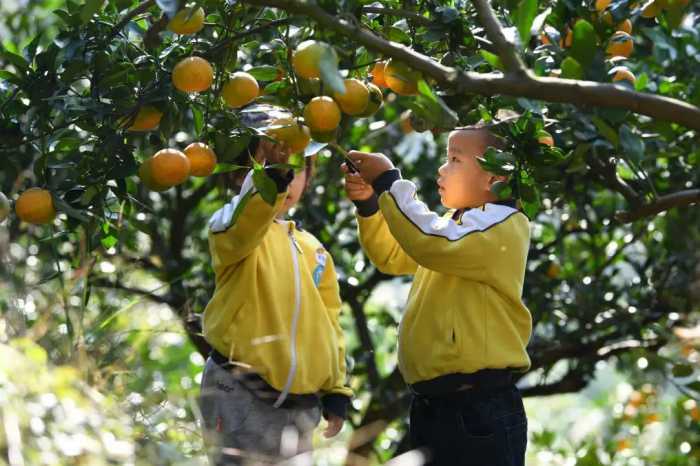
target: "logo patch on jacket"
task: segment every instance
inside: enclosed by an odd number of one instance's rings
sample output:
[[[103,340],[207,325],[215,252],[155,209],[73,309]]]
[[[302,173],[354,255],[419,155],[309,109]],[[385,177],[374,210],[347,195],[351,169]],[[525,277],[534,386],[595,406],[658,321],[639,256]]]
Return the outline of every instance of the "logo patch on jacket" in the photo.
[[[327,258],[324,248],[318,248],[315,255],[317,265],[313,272],[313,280],[316,287],[318,287],[322,276],[326,266]]]

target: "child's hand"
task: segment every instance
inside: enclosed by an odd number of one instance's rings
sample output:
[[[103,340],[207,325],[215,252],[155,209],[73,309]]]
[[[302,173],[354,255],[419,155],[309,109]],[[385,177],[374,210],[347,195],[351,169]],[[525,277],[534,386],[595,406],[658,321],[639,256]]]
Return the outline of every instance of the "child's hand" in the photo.
[[[356,151],[350,151],[348,154],[359,171],[360,175],[367,183],[372,184],[376,179],[380,175],[386,171],[395,168],[390,159],[383,154],[379,153],[367,153]]]
[[[348,197],[351,201],[363,201],[369,199],[374,193],[373,188],[363,180],[361,176],[357,173],[351,173],[347,164],[343,163],[340,167],[345,174],[345,190]]]
[[[260,151],[264,160],[265,160],[270,164],[285,164],[289,161],[290,153],[288,147],[285,143],[277,143],[264,139],[260,139]]]
[[[336,436],[340,432],[342,428],[344,423],[344,419],[340,417],[330,414],[327,420],[328,424],[324,432],[324,438],[330,438]]]

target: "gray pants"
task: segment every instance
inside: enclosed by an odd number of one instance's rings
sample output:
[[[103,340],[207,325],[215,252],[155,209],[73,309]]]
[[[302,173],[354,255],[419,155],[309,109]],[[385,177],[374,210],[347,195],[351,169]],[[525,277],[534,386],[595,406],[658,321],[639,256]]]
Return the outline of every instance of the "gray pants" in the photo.
[[[313,432],[320,421],[321,413],[320,407],[304,408],[274,408],[269,402],[261,400],[241,384],[240,380],[229,371],[225,370],[209,358],[203,374],[200,401],[200,408],[203,420],[203,431],[205,443],[209,450],[210,462],[212,466],[258,466],[275,464],[298,465],[313,465],[311,454]]]

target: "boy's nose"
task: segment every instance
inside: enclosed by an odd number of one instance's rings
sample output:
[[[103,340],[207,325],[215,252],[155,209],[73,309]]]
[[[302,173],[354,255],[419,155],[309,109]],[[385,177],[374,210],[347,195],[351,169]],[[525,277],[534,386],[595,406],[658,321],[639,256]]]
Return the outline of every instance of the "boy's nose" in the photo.
[[[446,164],[442,164],[438,169],[438,174],[442,176],[443,175],[444,175]]]

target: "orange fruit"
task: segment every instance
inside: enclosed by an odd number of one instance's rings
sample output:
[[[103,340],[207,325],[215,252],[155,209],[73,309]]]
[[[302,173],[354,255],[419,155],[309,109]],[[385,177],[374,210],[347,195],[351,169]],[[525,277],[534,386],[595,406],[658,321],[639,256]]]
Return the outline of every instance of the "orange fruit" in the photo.
[[[30,188],[22,193],[17,200],[15,204],[15,211],[17,215],[22,221],[34,224],[46,224],[51,222],[56,216],[56,211],[54,207],[51,193],[47,190],[39,188]]]
[[[4,193],[0,192],[0,223],[6,218],[8,217],[11,210],[10,202]]]
[[[358,115],[364,112],[369,102],[369,91],[366,85],[357,79],[344,79],[345,93],[341,94],[335,92],[333,96],[343,112],[349,115]]]
[[[412,125],[410,116],[412,111],[408,110],[402,113],[400,117],[400,121],[399,125],[403,133],[406,134],[413,133],[414,129]]]
[[[628,34],[632,34],[633,27],[632,23],[630,19],[625,19],[624,21],[620,22],[617,26],[617,30],[625,32]]]
[[[194,56],[183,59],[177,63],[173,69],[172,74],[172,81],[174,86],[179,90],[187,93],[200,92],[209,89],[213,81],[214,75],[214,70],[208,61],[200,57]]]
[[[661,421],[661,416],[657,413],[650,413],[645,417],[644,422],[646,424],[650,424]]]
[[[243,107],[255,99],[259,94],[259,86],[255,78],[247,72],[235,72],[232,76],[224,85],[221,91],[221,94],[224,100],[230,107],[237,108]]]
[[[380,88],[384,88],[388,87],[385,78],[385,70],[386,62],[378,62],[374,64],[374,65],[370,73],[372,77],[372,83]]]
[[[299,76],[307,79],[320,77],[320,72],[319,65],[322,59],[326,59],[333,60],[337,67],[338,58],[334,49],[329,45],[322,42],[312,40],[308,40],[301,43],[294,52],[292,59],[292,63],[295,73]]]
[[[550,279],[555,279],[559,277],[561,272],[561,267],[555,262],[551,262],[547,269],[546,274]]]
[[[619,452],[630,449],[631,447],[631,442],[627,439],[622,439],[617,442],[616,446],[616,450]]]
[[[603,11],[604,10],[608,7],[611,2],[611,0],[596,0],[595,3],[595,9],[599,12]]]
[[[153,180],[152,171],[152,162],[153,158],[152,157],[145,160],[140,166],[138,171],[138,175],[141,180],[146,187],[150,190],[159,192],[164,191],[170,188],[170,186],[164,185],[157,183]]]
[[[214,171],[217,161],[216,153],[207,145],[199,142],[195,142],[186,147],[183,152],[190,162],[190,175],[201,177],[209,176]]]
[[[551,45],[551,41],[548,36],[545,32],[542,32],[540,36],[540,40],[543,45]]]
[[[310,132],[308,127],[299,124],[294,118],[289,117],[287,118],[280,118],[276,119],[271,122],[271,128],[267,130],[268,135],[277,140],[285,143],[288,147],[291,153],[295,153],[303,151],[310,142]]]
[[[640,392],[635,390],[630,395],[629,400],[629,404],[634,407],[637,408],[644,404],[645,400],[645,396],[641,393]]]
[[[369,93],[369,100],[367,105],[364,111],[360,116],[364,117],[368,117],[376,113],[381,107],[383,103],[383,95],[381,89],[373,83],[369,83],[365,86],[367,86]]]
[[[613,34],[607,47],[606,52],[609,56],[617,56],[628,57],[631,55],[634,46],[632,36],[624,31],[618,31]]]
[[[636,77],[627,67],[623,66],[617,66],[610,70],[609,74],[613,75],[612,80],[614,82],[625,80],[634,85],[636,81]]]
[[[190,162],[183,152],[176,149],[168,148],[159,151],[153,156],[150,165],[152,180],[158,185],[171,187],[179,184],[185,181],[188,177],[190,173]]]
[[[554,146],[554,141],[552,135],[546,131],[542,130],[540,130],[537,135],[538,141],[538,143],[550,146]]]
[[[336,103],[332,98],[325,96],[312,98],[304,109],[304,118],[311,131],[320,133],[332,131],[336,129],[340,123],[341,119],[341,113],[340,109]]]
[[[572,46],[573,40],[573,30],[569,28],[567,28],[567,32],[564,38],[560,39],[560,46],[563,48],[568,48]]]
[[[127,127],[129,131],[150,131],[157,128],[163,115],[162,111],[151,105],[145,105],[140,107],[136,116],[131,126]],[[122,125],[127,124],[130,119],[128,116],[122,119]]]
[[[700,409],[697,405],[690,410],[690,415],[692,419],[696,421],[700,421]]]
[[[168,30],[177,34],[184,35],[194,34],[198,32],[203,28],[205,15],[204,10],[199,6],[194,12],[192,8],[185,8],[181,10],[169,21],[167,26]]]
[[[600,14],[600,20],[604,23],[609,26],[612,26],[614,21],[612,14],[610,11],[605,11]]]
[[[420,72],[412,70],[406,65],[391,58],[387,63],[384,70],[384,79],[387,85],[391,90],[400,95],[417,95],[417,83],[421,78]]]
[[[645,7],[641,12],[641,16],[645,18],[653,18],[662,12],[663,9],[661,5],[658,1],[654,1]]]

